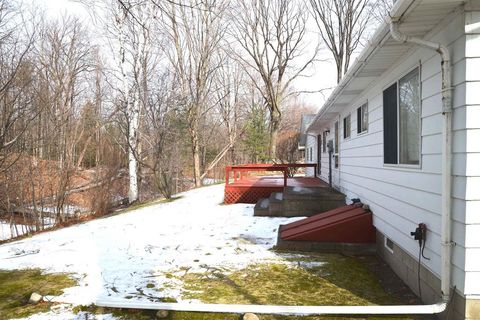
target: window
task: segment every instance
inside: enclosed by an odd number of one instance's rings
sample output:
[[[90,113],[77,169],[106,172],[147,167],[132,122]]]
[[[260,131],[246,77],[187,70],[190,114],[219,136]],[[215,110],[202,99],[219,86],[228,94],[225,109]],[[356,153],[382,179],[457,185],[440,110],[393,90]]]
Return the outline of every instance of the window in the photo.
[[[367,131],[368,129],[368,107],[367,103],[365,103],[357,109],[357,133],[361,133]]]
[[[420,87],[419,68],[416,68],[384,91],[383,96],[384,126],[384,163],[389,164],[397,164],[418,165],[420,162],[420,125],[421,120],[420,103]]]
[[[312,147],[310,147],[306,149],[306,160],[307,162],[311,162],[313,158],[312,154],[313,152]]]
[[[334,156],[333,154],[334,162],[334,167],[337,168],[338,168],[339,165],[338,160],[339,141],[339,123],[337,120],[334,125],[334,140],[335,138],[334,145]]]
[[[386,237],[383,239],[385,239],[385,243],[384,244],[386,249],[392,253],[394,252],[394,244],[392,240],[390,238]]]
[[[334,139],[335,137],[334,146],[334,153],[336,154],[338,153],[339,139],[339,125],[338,121],[336,121],[334,127]]]
[[[346,139],[350,137],[351,133],[351,115],[349,115],[343,119],[343,138]]]
[[[325,130],[323,133],[323,151],[324,153],[327,152],[327,142],[326,144],[327,133]]]
[[[322,139],[322,135],[317,135],[317,146],[316,150],[317,154],[317,174],[321,175],[321,155]]]

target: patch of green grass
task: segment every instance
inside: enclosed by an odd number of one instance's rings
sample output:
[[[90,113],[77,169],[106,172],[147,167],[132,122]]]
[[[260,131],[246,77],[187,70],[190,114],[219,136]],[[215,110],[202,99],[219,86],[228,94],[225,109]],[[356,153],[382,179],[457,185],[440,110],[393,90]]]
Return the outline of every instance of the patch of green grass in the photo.
[[[245,269],[228,274],[213,272],[208,274],[188,273],[183,277],[185,293],[183,298],[192,299],[198,299],[210,303],[270,304],[291,305],[352,305],[381,304],[391,300],[381,288],[375,278],[361,269],[355,261],[348,261],[349,268],[344,281],[338,273],[339,269],[343,264],[332,259],[334,263],[310,269],[282,264],[266,264],[252,265]],[[355,276],[348,277],[350,271]],[[357,283],[351,286],[349,281]]]
[[[243,316],[234,314],[212,313],[208,313],[188,312],[171,312],[167,319],[174,320],[241,320]],[[262,320],[265,318],[261,317]]]
[[[73,312],[77,314],[82,311],[87,313],[96,315],[105,314],[111,314],[117,318],[123,320],[150,320],[155,318],[156,311],[152,310],[123,309],[106,308],[102,307],[98,307],[94,305],[90,305],[88,306],[78,306],[73,308]]]
[[[25,270],[16,270],[10,271],[4,270],[0,270],[0,319],[7,319],[25,317],[40,312],[47,312],[52,304],[42,302],[36,305],[28,304],[28,300],[32,292],[36,292],[42,295],[61,295],[64,288],[75,286],[76,282],[67,274],[42,274],[42,271],[38,269],[29,269]]]
[[[229,272],[216,269],[205,273],[188,273],[178,278],[184,282],[184,299],[197,299],[206,303],[281,305],[376,305],[399,304],[404,303],[399,297],[395,297],[384,290],[376,276],[369,271],[363,261],[357,258],[331,254],[308,254],[300,257],[296,255],[286,259],[295,263],[291,265],[279,263],[267,263],[251,265],[245,269]],[[242,317],[235,315],[230,315],[176,312],[172,314],[170,319],[178,320],[227,319],[236,320]],[[261,315],[260,320],[284,320],[301,319],[305,320],[330,319],[356,319],[360,317],[319,317],[292,317]],[[415,317],[388,317],[388,319],[416,319]],[[387,319],[383,316],[376,319]],[[297,266],[295,261],[301,261]]]

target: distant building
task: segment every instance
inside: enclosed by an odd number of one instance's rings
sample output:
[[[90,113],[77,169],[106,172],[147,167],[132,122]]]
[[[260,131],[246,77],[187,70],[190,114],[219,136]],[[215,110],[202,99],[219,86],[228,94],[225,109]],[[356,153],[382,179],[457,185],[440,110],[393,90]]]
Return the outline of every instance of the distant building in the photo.
[[[298,150],[303,151],[302,156],[307,163],[308,161],[307,156],[307,152],[310,151],[311,153],[311,150],[306,150],[305,148],[307,140],[307,129],[313,120],[315,116],[315,114],[304,114],[306,115],[302,115],[301,119],[300,130],[300,135],[299,139]]]

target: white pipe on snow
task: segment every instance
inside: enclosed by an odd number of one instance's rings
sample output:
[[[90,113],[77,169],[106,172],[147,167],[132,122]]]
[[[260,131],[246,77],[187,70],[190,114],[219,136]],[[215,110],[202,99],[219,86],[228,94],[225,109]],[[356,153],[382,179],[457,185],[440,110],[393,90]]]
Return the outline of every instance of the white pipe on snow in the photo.
[[[117,299],[110,298],[103,300],[97,300],[94,304],[101,307],[116,308],[125,308],[155,310],[161,310],[191,312],[224,313],[231,313],[240,314],[247,313],[266,314],[292,316],[336,315],[374,315],[395,315],[418,314],[437,314],[443,312],[446,308],[446,303],[440,303],[429,305],[408,305],[386,306],[287,306],[265,305],[246,305],[224,304],[208,304],[186,303],[164,303],[145,301],[134,301],[127,299]]]
[[[451,70],[451,65],[450,54],[447,47],[441,44],[405,35],[398,30],[398,19],[392,18],[390,25],[390,33],[395,40],[405,43],[412,43],[435,51],[439,53],[441,57],[442,89],[441,87],[442,99],[443,129],[442,150],[442,228],[441,241],[442,247],[441,264],[441,288],[443,301],[448,302],[450,295],[451,259],[451,246],[452,244],[451,235],[451,157],[452,103]]]

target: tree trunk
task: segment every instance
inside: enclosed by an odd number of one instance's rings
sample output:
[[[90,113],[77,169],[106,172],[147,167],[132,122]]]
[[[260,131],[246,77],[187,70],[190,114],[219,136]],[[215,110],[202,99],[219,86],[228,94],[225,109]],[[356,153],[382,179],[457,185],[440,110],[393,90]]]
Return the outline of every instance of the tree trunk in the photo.
[[[194,177],[195,187],[200,187],[202,186],[201,175],[201,158],[200,151],[198,134],[196,130],[192,130],[191,134],[192,136],[192,153],[194,165]]]
[[[232,146],[230,150],[230,158],[231,158],[230,160],[232,165],[235,165],[236,163],[236,151],[234,146]]]
[[[129,138],[128,136],[129,144],[128,152],[129,170],[129,203],[132,203],[138,200],[138,175],[137,171],[138,165],[136,157],[134,153],[137,149],[138,146],[137,133],[139,121],[139,98],[137,93],[135,93],[135,97],[132,108],[129,118]]]
[[[342,78],[344,73],[343,72],[343,59],[339,58],[336,63],[337,63],[336,68],[337,66],[337,84],[340,83],[340,82]]]
[[[269,150],[269,156],[270,160],[275,161],[276,159],[276,154],[277,140],[280,124],[281,118],[281,114],[278,112],[274,110],[271,114],[270,119],[270,129]]]

